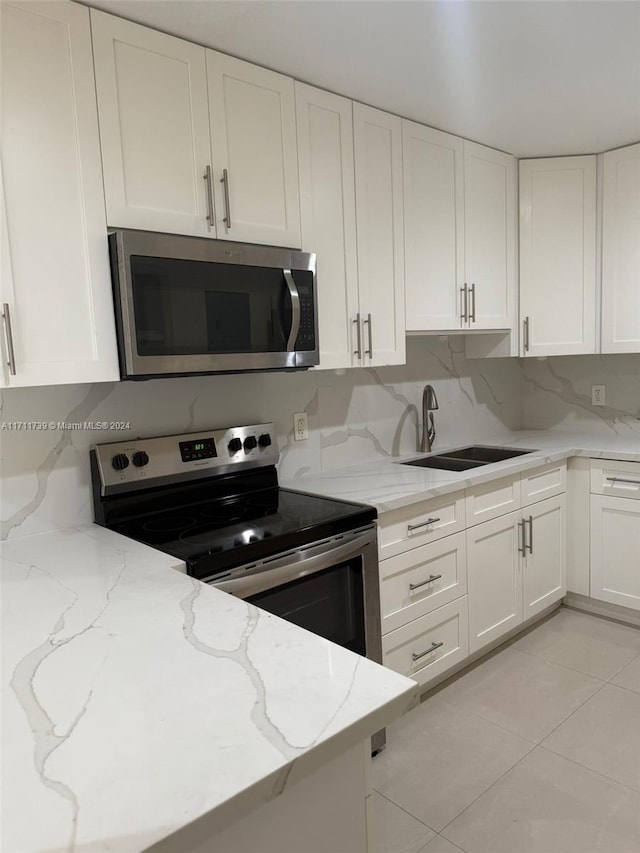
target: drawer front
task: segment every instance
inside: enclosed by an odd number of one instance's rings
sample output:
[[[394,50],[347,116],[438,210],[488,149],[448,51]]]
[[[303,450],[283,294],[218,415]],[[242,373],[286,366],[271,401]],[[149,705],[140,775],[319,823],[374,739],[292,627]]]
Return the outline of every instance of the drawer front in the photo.
[[[591,461],[591,493],[636,499],[640,499],[640,463],[611,460],[599,460]]]
[[[466,535],[462,532],[389,558],[380,563],[381,587],[382,633],[387,633],[456,599],[467,592],[466,556]]]
[[[520,508],[521,504],[521,485],[519,476],[511,476],[492,481],[466,490],[466,518],[468,527],[496,518]]]
[[[423,685],[463,660],[468,656],[468,624],[467,597],[464,596],[390,633],[383,637],[383,664],[396,672],[412,678]]]
[[[379,557],[383,560],[451,534],[462,531],[465,527],[464,491],[443,498],[420,502],[401,509],[382,513],[378,520]]]
[[[562,493],[566,491],[566,461],[559,463],[552,463],[525,473],[521,474],[521,498],[523,507]]]

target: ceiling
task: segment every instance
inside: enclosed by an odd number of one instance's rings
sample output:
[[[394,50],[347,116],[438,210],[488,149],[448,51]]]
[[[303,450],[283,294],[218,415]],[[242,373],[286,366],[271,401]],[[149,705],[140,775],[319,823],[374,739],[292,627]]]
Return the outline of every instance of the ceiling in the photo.
[[[640,140],[640,0],[369,0],[90,0],[91,5],[274,69],[299,79],[522,157],[595,153]]]

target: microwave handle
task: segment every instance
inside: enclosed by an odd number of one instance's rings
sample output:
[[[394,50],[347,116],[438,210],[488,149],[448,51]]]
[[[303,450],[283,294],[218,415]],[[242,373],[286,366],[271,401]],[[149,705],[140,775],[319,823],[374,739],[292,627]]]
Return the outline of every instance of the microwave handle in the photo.
[[[295,343],[297,339],[300,327],[300,320],[301,314],[299,293],[292,274],[291,270],[287,269],[283,269],[284,276],[289,292],[291,300],[292,316],[291,328],[287,342],[287,352],[293,352],[295,348]]]

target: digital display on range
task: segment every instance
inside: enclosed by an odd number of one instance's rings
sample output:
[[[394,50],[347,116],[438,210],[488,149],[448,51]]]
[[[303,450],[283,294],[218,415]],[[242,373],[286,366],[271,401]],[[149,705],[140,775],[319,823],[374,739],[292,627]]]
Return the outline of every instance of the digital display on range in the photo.
[[[217,455],[214,438],[205,438],[189,441],[180,441],[179,445],[182,461],[187,462],[210,458],[215,458]]]

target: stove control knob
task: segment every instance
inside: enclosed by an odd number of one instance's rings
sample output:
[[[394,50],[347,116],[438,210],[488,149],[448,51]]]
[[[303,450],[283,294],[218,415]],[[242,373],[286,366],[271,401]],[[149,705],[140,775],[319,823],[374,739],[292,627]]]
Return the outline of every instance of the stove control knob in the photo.
[[[128,457],[124,454],[117,454],[112,457],[111,464],[114,469],[120,471],[125,469],[129,466],[129,461]]]
[[[230,454],[233,455],[242,449],[242,442],[240,438],[232,438],[228,444],[228,449]]]
[[[258,440],[258,443],[261,448],[266,448],[268,447],[273,443],[269,434],[261,434]]]
[[[139,468],[146,466],[148,464],[149,460],[148,454],[144,451],[138,451],[133,454],[132,459],[133,465]]]
[[[249,452],[257,447],[257,441],[255,436],[248,436],[244,441],[244,449],[247,454]]]

